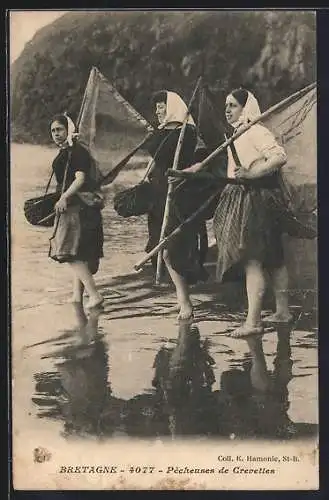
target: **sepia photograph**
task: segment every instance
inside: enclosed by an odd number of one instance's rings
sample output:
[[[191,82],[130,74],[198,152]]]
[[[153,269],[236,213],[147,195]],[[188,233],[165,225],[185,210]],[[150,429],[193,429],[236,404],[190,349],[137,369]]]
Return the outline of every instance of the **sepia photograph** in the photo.
[[[11,10],[7,11],[9,24],[8,73],[10,204],[11,409],[13,489],[18,490],[319,490],[318,304],[317,93],[316,11],[312,10]]]

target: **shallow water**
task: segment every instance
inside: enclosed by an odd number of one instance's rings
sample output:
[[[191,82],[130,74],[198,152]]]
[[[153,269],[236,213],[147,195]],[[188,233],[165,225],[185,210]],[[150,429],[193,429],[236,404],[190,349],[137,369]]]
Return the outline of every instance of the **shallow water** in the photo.
[[[35,305],[46,302],[53,302],[54,293],[60,292],[59,301],[63,300],[63,289],[68,291],[67,282],[69,275],[65,267],[56,264],[48,258],[48,242],[52,232],[52,228],[39,228],[29,225],[25,218],[23,209],[25,200],[43,194],[49,177],[51,161],[56,156],[56,150],[37,146],[13,144],[11,154],[11,225],[12,229],[11,236],[12,268],[12,276],[13,288],[18,292],[13,295],[13,305],[18,308]],[[136,260],[142,257],[147,235],[144,218],[137,218],[125,219],[118,217],[112,207],[111,198],[116,191],[122,185],[133,185],[142,175],[141,171],[132,170],[122,173],[105,193],[108,198],[103,214],[105,222],[104,227],[105,244],[104,251],[106,258],[101,261],[100,274],[104,275],[120,274],[131,271]],[[125,259],[121,258],[123,248],[125,252]],[[38,279],[34,280],[37,272]]]
[[[315,310],[293,306],[294,322],[290,343],[286,342],[289,332],[281,332],[281,342],[278,347],[278,332],[268,330],[263,339],[264,357],[270,377],[263,368],[262,355],[256,356],[254,366],[254,384],[258,390],[251,391],[249,346],[246,341],[232,339],[224,334],[242,320],[245,308],[232,296],[231,305],[224,301],[217,285],[194,286],[192,298],[195,306],[195,322],[201,336],[187,356],[185,340],[197,333],[185,332],[186,336],[178,345],[178,374],[186,373],[183,357],[196,359],[190,375],[178,392],[193,387],[186,397],[187,416],[176,401],[175,388],[167,386],[168,376],[160,369],[160,388],[156,385],[154,359],[159,352],[171,355],[177,344],[179,329],[175,319],[175,298],[171,287],[154,288],[150,275],[150,266],[138,274],[133,272],[133,265],[143,256],[147,235],[145,217],[122,219],[113,210],[111,201],[114,192],[122,186],[133,185],[143,174],[138,170],[125,170],[107,190],[107,203],[104,211],[105,249],[97,281],[106,299],[103,314],[85,317],[83,311],[65,303],[70,293],[70,275],[66,267],[50,261],[47,256],[51,229],[38,229],[25,222],[23,206],[25,199],[41,194],[46,184],[55,150],[25,145],[12,145],[11,183],[12,187],[11,241],[13,379],[14,423],[19,432],[26,429],[36,433],[41,426],[51,433],[62,433],[66,437],[74,434],[102,436],[131,435],[153,436],[164,434],[230,435],[259,437],[261,433],[270,437],[290,438],[315,434],[318,421],[317,400],[317,335]],[[208,351],[214,363],[196,367],[204,357],[202,346],[208,338]],[[253,395],[241,400],[238,393],[243,384]],[[244,426],[237,414],[251,422],[248,430]],[[170,404],[162,399],[169,395]],[[274,424],[266,427],[268,419]]]

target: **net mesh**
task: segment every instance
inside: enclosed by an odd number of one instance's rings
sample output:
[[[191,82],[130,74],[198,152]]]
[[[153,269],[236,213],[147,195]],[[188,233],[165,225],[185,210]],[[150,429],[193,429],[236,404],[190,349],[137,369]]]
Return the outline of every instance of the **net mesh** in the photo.
[[[317,150],[316,146],[317,122],[316,106],[317,100],[317,95],[315,86],[311,90],[291,104],[279,111],[269,116],[263,123],[267,127],[274,133],[278,141],[285,149],[287,156],[287,163],[281,170],[283,185],[286,195],[293,211],[297,214],[309,214],[316,211],[317,203]]]
[[[100,72],[97,68],[92,68],[86,88],[78,120],[79,141],[87,147],[95,160],[98,168],[97,177],[104,176],[110,173],[116,165],[124,159],[128,153],[138,146],[152,129],[152,127],[121,95]],[[138,153],[146,158],[147,154],[142,152]]]

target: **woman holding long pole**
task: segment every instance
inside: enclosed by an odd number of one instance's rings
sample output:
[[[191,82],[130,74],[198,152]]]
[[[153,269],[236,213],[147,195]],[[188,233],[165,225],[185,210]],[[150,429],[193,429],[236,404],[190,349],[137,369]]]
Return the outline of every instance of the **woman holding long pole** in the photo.
[[[187,117],[187,106],[177,93],[166,91],[160,91],[154,95],[153,102],[159,126],[156,134],[148,141],[147,146],[150,153],[154,158],[154,167],[149,178],[156,201],[148,215],[148,223],[149,239],[146,248],[147,252],[159,243],[164,216],[168,187],[168,179],[166,175],[167,170],[172,167],[178,142],[183,124],[186,117],[187,122],[178,160],[177,170],[181,170],[192,163],[197,140],[196,126],[191,116]],[[200,259],[198,247],[198,238],[199,222],[192,228],[183,232],[169,244],[163,253],[163,260],[176,289],[179,310],[178,319],[189,320],[192,316],[192,304],[189,296],[188,285],[196,283],[201,276],[204,278],[204,273],[200,264]],[[181,222],[175,208],[175,204],[171,204],[166,223],[166,233],[171,232]],[[154,270],[156,269],[157,257],[153,259]],[[162,148],[157,147],[162,143]]]
[[[233,178],[251,181],[246,185],[227,185],[220,198],[214,217],[214,229],[218,248],[217,277],[220,282],[229,279],[235,279],[244,269],[248,302],[248,311],[245,323],[232,333],[232,337],[241,338],[251,335],[264,333],[261,318],[262,302],[266,284],[266,275],[270,276],[273,287],[276,304],[276,311],[271,317],[267,318],[267,322],[282,324],[289,323],[292,318],[288,306],[288,275],[284,260],[283,248],[281,238],[282,230],[276,208],[280,203],[281,195],[277,173],[286,161],[285,151],[276,141],[272,133],[262,125],[256,124],[234,141],[228,152],[228,178]],[[256,98],[246,89],[235,89],[227,96],[225,110],[227,122],[237,131],[261,114]],[[186,169],[196,173],[200,168],[200,163]]]

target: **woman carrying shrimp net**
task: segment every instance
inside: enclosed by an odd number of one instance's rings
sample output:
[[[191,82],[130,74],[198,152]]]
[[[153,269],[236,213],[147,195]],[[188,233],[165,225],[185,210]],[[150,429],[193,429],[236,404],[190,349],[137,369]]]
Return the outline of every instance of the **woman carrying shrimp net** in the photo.
[[[104,300],[102,296],[97,289],[93,276],[98,270],[100,257],[103,257],[103,234],[101,210],[102,206],[93,195],[96,191],[96,184],[93,178],[93,161],[88,151],[74,139],[75,127],[70,117],[66,115],[57,115],[51,120],[50,127],[52,137],[59,150],[58,154],[54,160],[52,166],[57,183],[57,190],[61,195],[55,206],[56,213],[54,233],[50,241],[49,256],[54,260],[61,263],[69,263],[73,276],[73,291],[71,302],[82,304],[84,289],[89,297],[87,309],[101,308]],[[83,199],[82,194],[87,195]]]
[[[153,94],[153,105],[157,120],[159,124],[155,134],[148,142],[146,146],[154,161],[154,167],[148,178],[153,190],[153,196],[156,201],[153,205],[148,215],[148,230],[149,236],[146,248],[147,253],[156,246],[160,239],[162,223],[165,209],[168,186],[167,170],[172,167],[182,126],[188,111],[187,105],[177,93],[170,91],[164,90]],[[198,237],[205,229],[205,225],[201,222],[196,222],[176,237],[163,252],[164,263],[176,290],[178,310],[178,320],[193,320],[193,309],[189,294],[189,286],[205,279],[205,273],[202,260],[202,249],[199,244]],[[189,115],[181,149],[177,168],[181,169],[193,163],[197,142],[197,135],[196,126],[193,118]],[[171,205],[166,233],[167,235],[181,223],[177,208],[177,200],[175,200],[176,208]],[[180,209],[188,210],[183,200],[179,200]],[[154,269],[156,265],[156,257],[153,261]]]
[[[286,162],[286,152],[276,141],[273,134],[261,124],[256,124],[235,140],[232,147],[228,149],[228,169],[227,174],[228,178],[246,179],[250,181],[244,185],[228,184],[222,192],[214,217],[214,230],[218,246],[217,279],[221,282],[236,278],[244,270],[248,303],[248,312],[245,322],[229,335],[236,338],[248,337],[249,335],[262,334],[264,330],[261,315],[263,298],[266,286],[266,277],[269,276],[274,292],[276,307],[275,313],[265,319],[268,324],[288,324],[292,319],[288,306],[288,275],[284,260],[283,246],[281,241],[282,231],[278,217],[278,212],[273,208],[284,203],[279,185],[278,171]],[[235,132],[242,126],[260,116],[259,104],[253,94],[245,89],[240,88],[232,91],[226,98],[225,110],[226,120]],[[189,169],[196,172],[200,166],[196,164]]]

